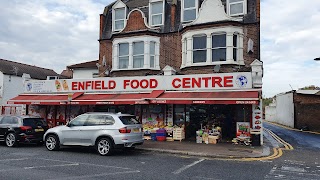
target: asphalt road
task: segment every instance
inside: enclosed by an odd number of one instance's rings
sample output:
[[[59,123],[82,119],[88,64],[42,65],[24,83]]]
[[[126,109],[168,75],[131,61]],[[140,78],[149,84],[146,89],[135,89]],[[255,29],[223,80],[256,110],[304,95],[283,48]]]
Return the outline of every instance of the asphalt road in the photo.
[[[269,161],[260,161],[246,162],[206,159],[199,157],[191,157],[140,151],[129,151],[131,152],[117,151],[111,156],[104,157],[100,156],[91,148],[81,148],[77,147],[69,148],[65,148],[60,151],[54,152],[47,151],[44,146],[29,145],[25,145],[15,148],[9,148],[0,144],[0,179],[10,180],[13,179],[30,179],[34,180],[41,179],[140,179],[198,179],[202,180],[213,179],[247,179],[320,179],[319,147],[313,145],[313,141],[319,141],[319,135],[315,136],[311,135],[311,142],[302,144],[300,141],[296,141],[295,134],[286,130],[276,127],[266,126],[275,132],[279,132],[279,136],[293,145],[296,150],[290,151],[284,151],[284,153],[280,158]],[[309,140],[309,134],[305,138]],[[297,134],[300,138],[302,135]]]

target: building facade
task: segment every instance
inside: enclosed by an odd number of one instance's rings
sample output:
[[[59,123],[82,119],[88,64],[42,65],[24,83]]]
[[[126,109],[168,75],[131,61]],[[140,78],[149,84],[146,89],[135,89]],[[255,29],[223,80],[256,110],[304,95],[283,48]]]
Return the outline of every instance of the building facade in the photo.
[[[47,76],[53,76],[57,77],[59,75],[52,70],[38,67],[7,60],[3,59],[0,59],[0,114],[25,114],[25,105],[17,105],[7,104],[7,101],[24,92],[24,83],[29,80],[43,80],[47,78]]]
[[[195,138],[197,130],[213,131],[218,129],[223,139],[229,140],[237,136],[245,136],[252,130],[256,130],[261,138],[262,127],[261,94],[263,68],[260,59],[260,0],[118,0],[104,8],[104,13],[100,14],[99,53],[99,78],[89,79],[76,79],[53,82],[34,82],[33,86],[39,89],[29,89],[29,93],[41,92],[50,94],[43,94],[43,100],[37,100],[29,96],[26,101],[22,101],[24,94],[9,102],[18,103],[59,106],[66,105],[65,110],[58,110],[63,112],[67,121],[81,110],[108,111],[135,114],[143,125],[145,130],[151,130],[155,128],[169,128],[176,127],[184,130],[184,138],[190,139]],[[44,96],[56,95],[56,101],[48,101]],[[55,117],[58,117],[56,109]]]

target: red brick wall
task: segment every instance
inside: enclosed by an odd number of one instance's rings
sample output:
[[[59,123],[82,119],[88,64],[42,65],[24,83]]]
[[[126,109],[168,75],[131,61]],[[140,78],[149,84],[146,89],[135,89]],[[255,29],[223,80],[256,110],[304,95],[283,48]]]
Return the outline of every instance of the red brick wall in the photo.
[[[295,114],[295,128],[299,129],[304,126],[308,126],[308,128],[312,131],[316,131],[320,132],[320,96],[316,95],[310,95],[294,94]]]
[[[131,11],[129,18],[128,16],[127,24],[124,30],[122,31],[124,32],[128,32],[132,31],[141,30],[147,29],[146,25],[145,25],[143,16],[140,11],[136,10],[132,12]]]

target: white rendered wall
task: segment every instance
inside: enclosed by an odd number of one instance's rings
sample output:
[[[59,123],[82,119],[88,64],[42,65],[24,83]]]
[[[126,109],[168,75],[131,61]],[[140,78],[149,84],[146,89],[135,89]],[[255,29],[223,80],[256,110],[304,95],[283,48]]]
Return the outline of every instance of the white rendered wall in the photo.
[[[95,69],[74,69],[73,72],[73,79],[91,78],[93,78],[93,73],[98,73],[98,69],[97,68]]]
[[[15,97],[24,92],[23,81],[22,77],[15,76],[11,75],[3,75],[3,96],[1,100],[0,101],[0,105],[7,105],[7,101],[10,99]]]
[[[276,106],[266,106],[265,109],[265,120],[272,122],[276,122]]]
[[[283,125],[294,128],[294,108],[293,97],[293,93],[288,93],[286,94],[281,94],[276,96],[276,122]]]

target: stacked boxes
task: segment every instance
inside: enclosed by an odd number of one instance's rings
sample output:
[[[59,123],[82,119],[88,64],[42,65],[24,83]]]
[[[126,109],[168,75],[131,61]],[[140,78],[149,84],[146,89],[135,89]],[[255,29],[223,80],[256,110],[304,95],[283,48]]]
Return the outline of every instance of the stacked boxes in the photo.
[[[176,140],[180,140],[180,141],[184,139],[185,139],[185,133],[183,128],[174,128],[173,131],[173,139]]]

